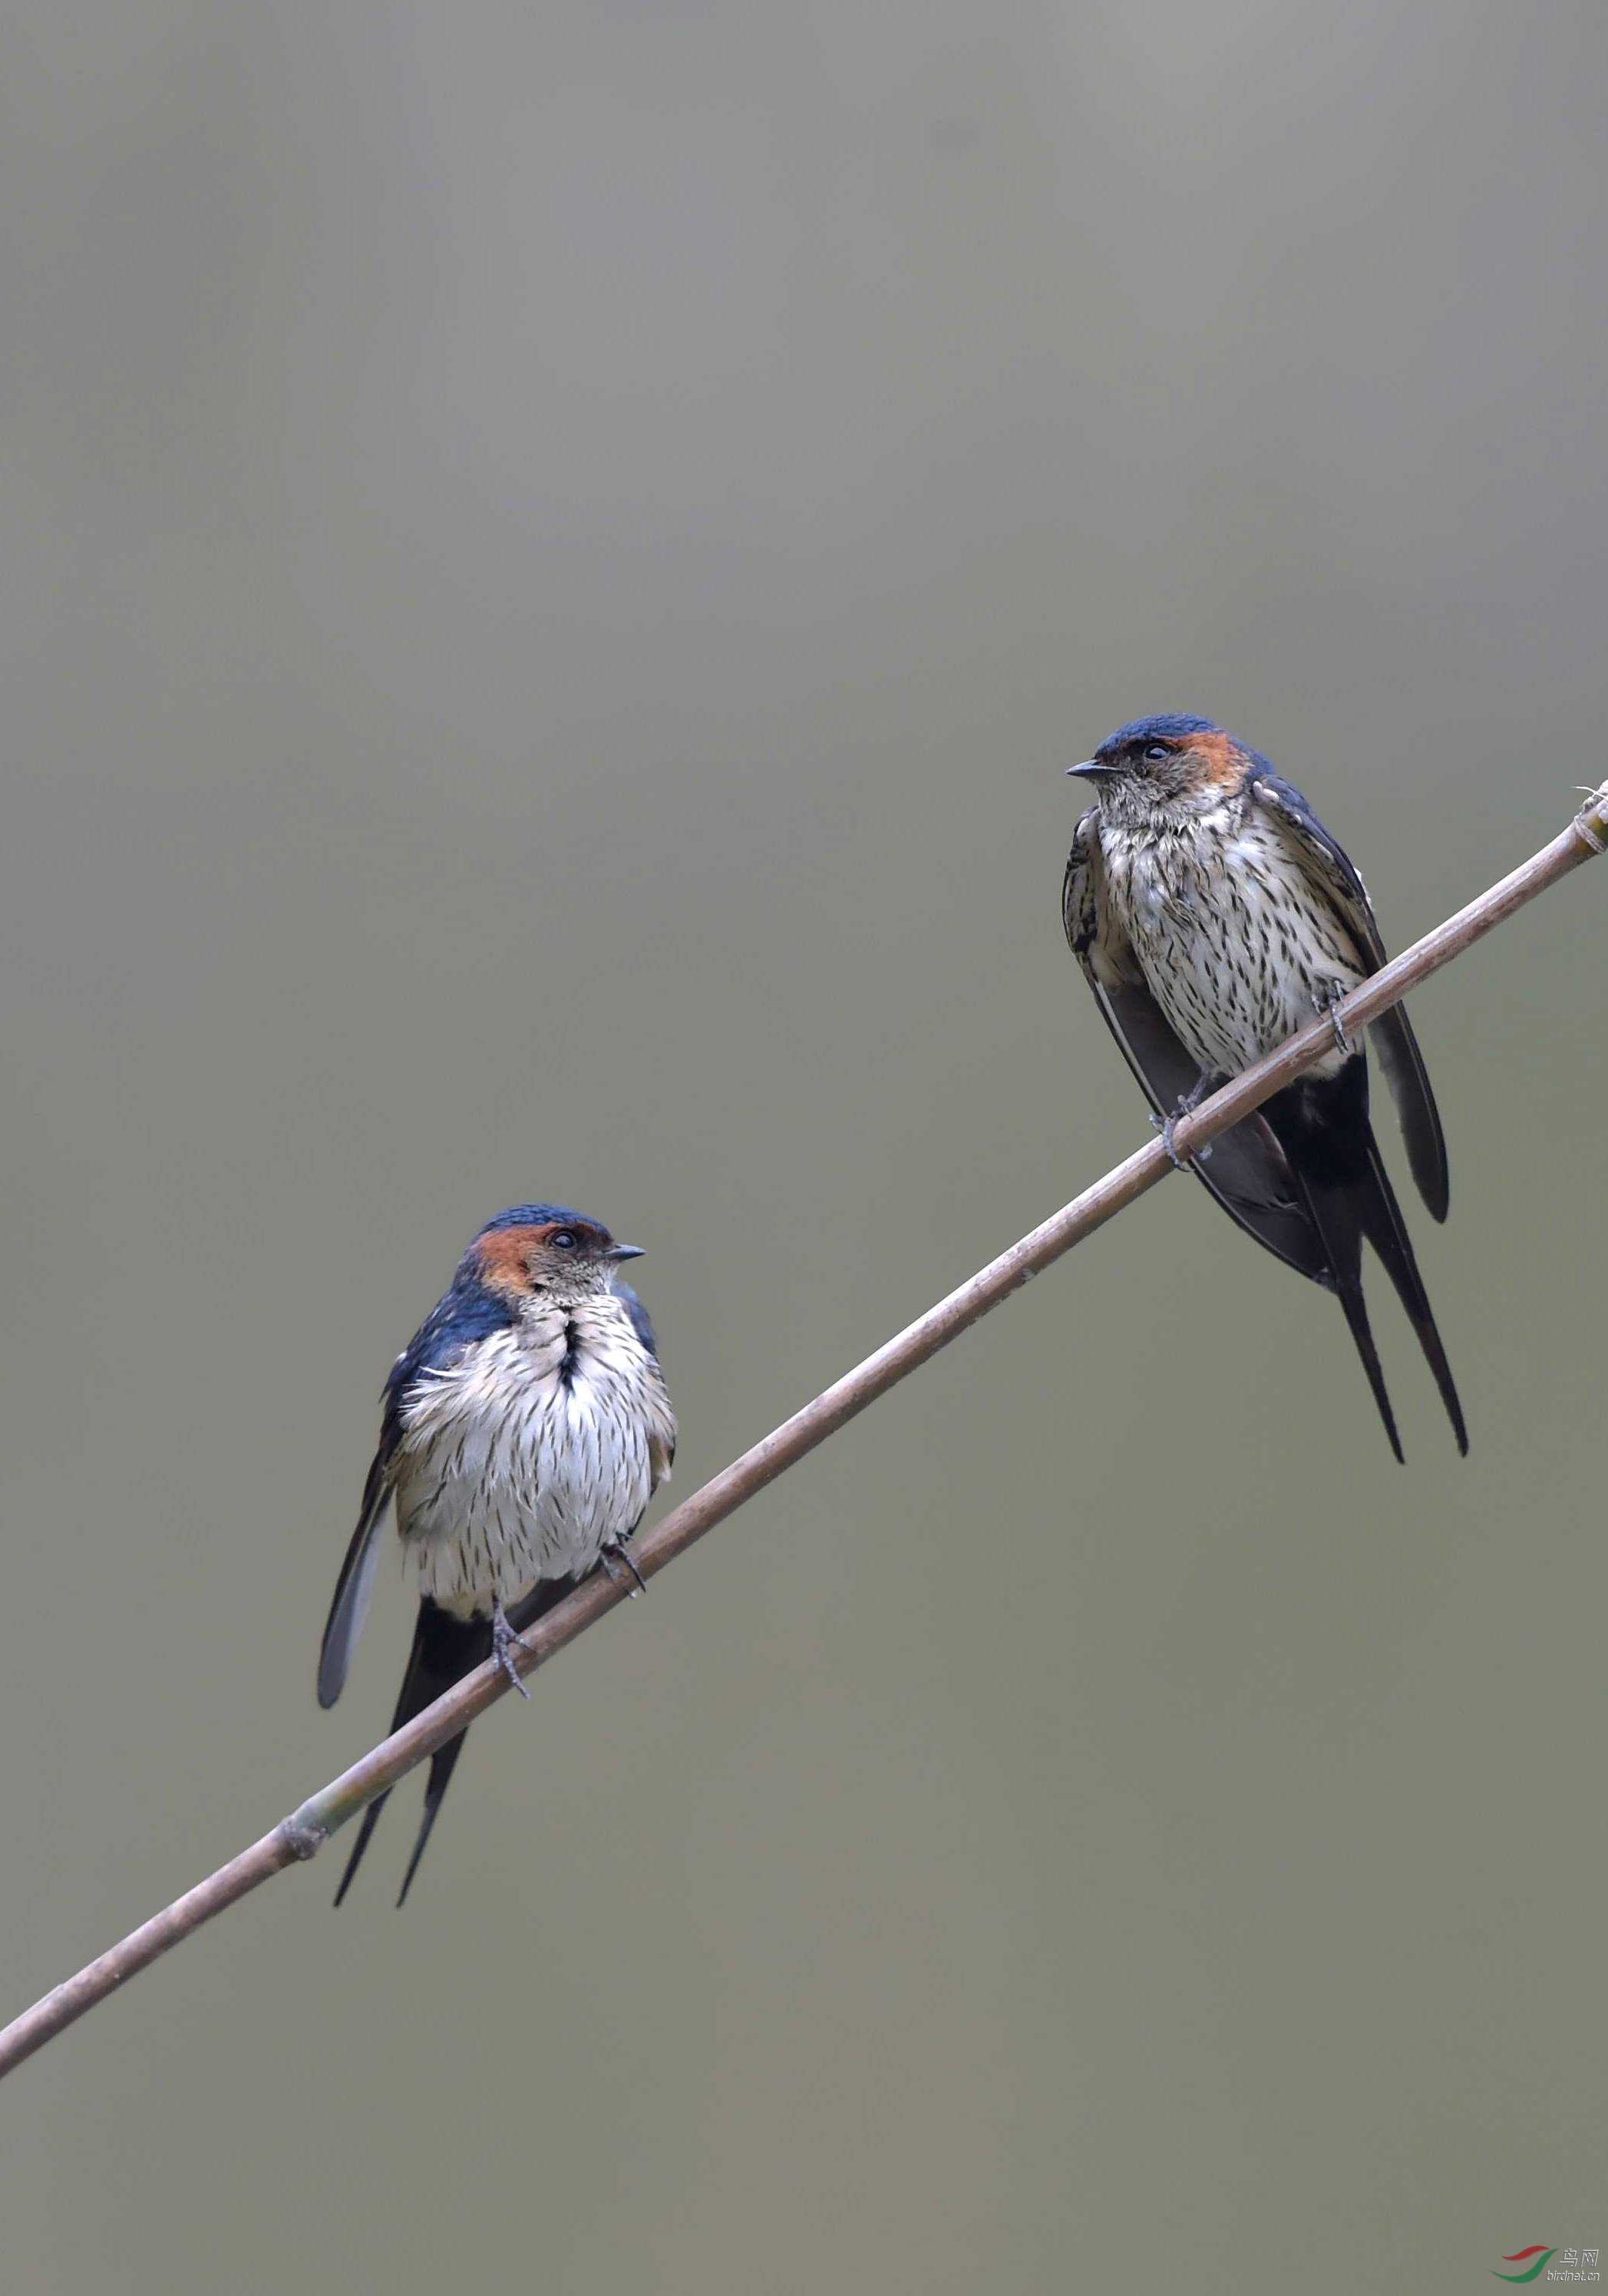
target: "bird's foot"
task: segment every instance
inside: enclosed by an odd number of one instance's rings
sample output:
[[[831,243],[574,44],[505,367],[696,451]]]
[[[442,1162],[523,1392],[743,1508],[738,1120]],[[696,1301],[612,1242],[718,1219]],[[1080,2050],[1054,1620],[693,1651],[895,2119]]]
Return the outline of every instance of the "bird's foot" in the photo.
[[[638,1594],[646,1591],[646,1583],[630,1551],[628,1541],[622,1539],[605,1544],[601,1549],[599,1560],[611,1584],[618,1588],[622,1582],[619,1573],[621,1565],[636,1585],[627,1587],[628,1599],[636,1599]]]
[[[528,1700],[529,1693],[513,1660],[512,1651],[514,1644],[528,1652],[530,1646],[512,1626],[499,1601],[493,1605],[492,1624],[492,1654],[518,1693]]]
[[[1152,1114],[1150,1121],[1153,1128],[1160,1132],[1164,1148],[1176,1169],[1187,1170],[1187,1162],[1177,1154],[1174,1143],[1178,1111],[1175,1111],[1163,1118]]]
[[[1197,1151],[1192,1159],[1182,1158],[1177,1152],[1175,1144],[1176,1128],[1179,1119],[1194,1111],[1208,1091],[1211,1079],[1209,1074],[1202,1073],[1191,1091],[1180,1096],[1172,1111],[1165,1118],[1151,1117],[1152,1127],[1160,1131],[1167,1154],[1176,1168],[1186,1171],[1191,1161],[1202,1163],[1210,1159],[1212,1151],[1210,1144]]]
[[[1356,1047],[1346,1034],[1340,1018],[1340,1008],[1344,1000],[1342,992],[1337,992],[1326,999],[1315,993],[1311,1000],[1316,1013],[1328,1019],[1336,1051],[1343,1057],[1349,1057]]]

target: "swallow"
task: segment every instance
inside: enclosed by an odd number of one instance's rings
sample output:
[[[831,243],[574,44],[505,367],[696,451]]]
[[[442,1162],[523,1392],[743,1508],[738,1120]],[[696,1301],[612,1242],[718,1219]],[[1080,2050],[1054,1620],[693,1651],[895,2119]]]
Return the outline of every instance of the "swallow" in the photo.
[[[392,1511],[406,1564],[421,1596],[415,1632],[391,1727],[398,1729],[467,1673],[496,1655],[524,1694],[511,1653],[522,1631],[597,1567],[636,1572],[627,1544],[673,1460],[677,1431],[646,1309],[619,1273],[641,1250],[616,1242],[602,1224],[560,1205],[536,1202],[499,1213],[470,1242],[447,1290],[396,1362],[382,1390],[381,1434],[324,1630],[316,1683],[321,1707],[340,1696],[373,1589],[383,1521]],[[419,1829],[397,1903],[404,1903],[464,1742],[465,1731],[432,1755]],[[383,1793],[367,1807],[334,1903],[343,1900],[389,1796]]]
[[[1202,716],[1161,714],[1124,725],[1070,773],[1091,787],[1095,801],[1079,819],[1062,885],[1066,937],[1172,1152],[1173,1123],[1205,1095],[1341,1001],[1387,961],[1371,901],[1358,871],[1303,797],[1261,756]],[[1337,1294],[1396,1458],[1404,1456],[1364,1300],[1361,1252],[1366,1241],[1383,1263],[1430,1365],[1461,1453],[1468,1450],[1464,1416],[1407,1233],[1371,1126],[1366,1050],[1333,1022],[1333,1044],[1315,1066],[1219,1138],[1193,1166],[1208,1190],[1241,1227],[1286,1264]],[[1370,1030],[1401,1124],[1411,1175],[1432,1217],[1445,1220],[1450,1196],[1444,1136],[1423,1058],[1404,1008],[1395,1005]]]

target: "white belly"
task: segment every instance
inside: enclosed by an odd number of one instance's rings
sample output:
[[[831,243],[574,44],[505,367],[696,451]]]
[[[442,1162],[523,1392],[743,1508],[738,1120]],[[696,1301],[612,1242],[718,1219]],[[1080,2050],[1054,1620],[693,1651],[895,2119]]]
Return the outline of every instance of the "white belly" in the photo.
[[[423,1380],[403,1409],[403,1462],[396,1480],[397,1521],[420,1591],[456,1608],[496,1598],[506,1605],[539,1578],[583,1573],[595,1565],[603,1546],[628,1537],[644,1510],[655,1482],[655,1447],[660,1463],[675,1432],[657,1368],[640,1349],[581,1350],[567,1382],[558,1374],[565,1339],[562,1324],[544,1346],[519,1331],[498,1334],[472,1350],[463,1365]]]

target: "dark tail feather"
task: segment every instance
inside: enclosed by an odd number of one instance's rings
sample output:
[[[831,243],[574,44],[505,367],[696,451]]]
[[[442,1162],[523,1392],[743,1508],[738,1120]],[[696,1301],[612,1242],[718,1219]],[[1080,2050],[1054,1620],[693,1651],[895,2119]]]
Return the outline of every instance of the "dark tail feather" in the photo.
[[[1333,1185],[1302,1172],[1300,1177],[1317,1227],[1328,1254],[1333,1281],[1397,1463],[1406,1462],[1367,1313],[1360,1275],[1365,1222],[1357,1184]]]
[[[422,1602],[413,1645],[390,1727],[398,1729],[492,1654],[493,1635],[489,1620],[460,1620],[425,1596]],[[468,1733],[465,1729],[431,1756],[421,1823],[397,1902],[399,1907],[406,1899]],[[572,1590],[578,1580],[563,1578],[541,1581],[509,1609],[509,1622],[517,1633],[532,1624]],[[334,1901],[340,1906],[390,1796],[388,1790],[366,1808]]]
[[[338,1908],[342,1903],[389,1797],[388,1791],[378,1797],[365,1808],[361,1822],[359,1833],[332,1902]]]
[[[1460,1403],[1398,1203],[1368,1122],[1366,1068],[1358,1056],[1333,1078],[1299,1086],[1276,1096],[1264,1111],[1299,1181],[1328,1256],[1331,1275],[1398,1462],[1403,1454],[1366,1309],[1361,1280],[1362,1245],[1366,1237],[1385,1266],[1433,1374],[1462,1454],[1467,1454],[1467,1437]]]
[[[1467,1456],[1468,1439],[1459,1398],[1400,1211],[1372,1135],[1368,1139],[1370,1185],[1359,1185],[1357,1193],[1358,1212],[1366,1234],[1391,1277],[1433,1375],[1462,1456]]]
[[[425,1792],[422,1821],[397,1901],[398,1908],[405,1901],[467,1735],[465,1731],[439,1749],[432,1758]],[[550,1610],[578,1582],[568,1578],[539,1582],[506,1613],[516,1635]],[[492,1653],[493,1643],[490,1624],[474,1620],[469,1630],[476,1638],[472,1651],[465,1641],[450,1678],[433,1689],[410,1710],[416,1711]],[[363,1847],[361,1836],[353,1854],[353,1866]],[[372,1816],[378,1803],[365,1816]]]
[[[489,1620],[459,1620],[425,1596],[421,1602],[414,1637],[391,1724],[393,1731],[408,1722],[492,1652],[492,1631]],[[406,1897],[466,1736],[465,1730],[431,1756],[422,1823],[398,1902],[399,1906]],[[341,1904],[390,1795],[379,1796],[366,1810],[333,1903]]]
[[[404,1904],[432,1829],[435,1819],[467,1735],[466,1730],[437,1751],[431,1759],[419,1829],[396,1903],[398,1908]],[[490,1655],[489,1637],[482,1657]]]

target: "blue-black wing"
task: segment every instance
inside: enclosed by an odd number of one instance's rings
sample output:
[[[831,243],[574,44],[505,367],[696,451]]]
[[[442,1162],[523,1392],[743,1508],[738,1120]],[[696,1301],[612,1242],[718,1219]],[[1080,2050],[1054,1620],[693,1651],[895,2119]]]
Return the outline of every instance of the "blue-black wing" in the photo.
[[[630,1285],[619,1282],[616,1286],[616,1295],[624,1305],[637,1336],[651,1355],[658,1361],[656,1336],[648,1311],[639,1296]]]
[[[1348,856],[1324,826],[1303,795],[1258,758],[1247,783],[1251,797],[1276,824],[1292,855],[1309,879],[1333,906],[1356,944],[1367,972],[1377,971],[1388,961],[1366,888]],[[1423,1058],[1404,1008],[1398,1004],[1372,1024],[1371,1030],[1400,1124],[1413,1177],[1426,1206],[1437,1221],[1446,1219],[1449,1201],[1449,1179],[1443,1133]]]
[[[391,1494],[391,1471],[394,1449],[382,1442],[369,1467],[358,1520],[341,1566],[322,1641],[317,1678],[319,1705],[327,1709],[335,1702],[343,1689],[355,1644],[371,1598],[378,1561],[380,1530]]]
[[[512,1322],[511,1309],[476,1284],[455,1283],[433,1308],[392,1368],[383,1389],[381,1440],[367,1474],[358,1520],[340,1569],[321,1646],[317,1682],[319,1703],[327,1709],[340,1696],[372,1594],[378,1561],[380,1534],[392,1490],[396,1456],[401,1439],[401,1411],[407,1393],[423,1374],[447,1366],[470,1345]]]
[[[657,1364],[658,1360],[656,1336],[647,1308],[633,1288],[622,1282],[616,1285],[617,1295],[624,1305],[637,1337]],[[652,1460],[655,1484],[669,1477],[676,1455],[674,1440],[661,1449],[655,1445],[657,1455]]]

